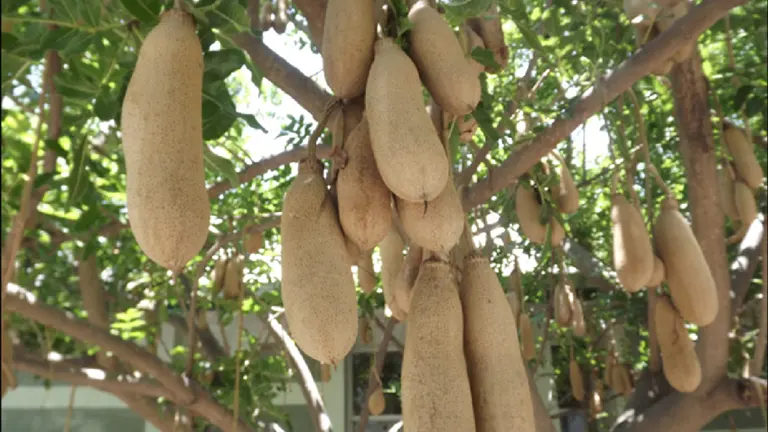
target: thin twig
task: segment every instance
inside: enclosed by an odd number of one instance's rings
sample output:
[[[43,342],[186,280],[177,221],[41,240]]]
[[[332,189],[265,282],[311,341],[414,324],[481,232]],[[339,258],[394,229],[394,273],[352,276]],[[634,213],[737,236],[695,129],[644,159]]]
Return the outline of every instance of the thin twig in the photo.
[[[24,230],[30,211],[30,206],[32,194],[32,187],[37,175],[38,155],[39,145],[42,138],[42,129],[45,118],[44,107],[51,78],[51,68],[46,64],[43,71],[43,79],[38,104],[38,121],[25,184],[22,193],[19,211],[14,217],[11,226],[11,230],[3,247],[1,286],[2,291],[0,304],[4,305],[7,288],[15,269],[15,259],[21,245]]]

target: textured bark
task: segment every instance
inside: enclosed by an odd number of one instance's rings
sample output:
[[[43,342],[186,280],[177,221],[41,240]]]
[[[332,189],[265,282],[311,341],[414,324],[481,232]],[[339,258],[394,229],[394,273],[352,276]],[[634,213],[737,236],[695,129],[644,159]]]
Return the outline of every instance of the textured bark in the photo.
[[[706,82],[701,67],[701,60],[697,51],[691,58],[673,67],[670,77],[672,85],[678,134],[680,139],[680,149],[686,173],[689,204],[692,227],[716,284],[719,308],[717,316],[712,324],[701,328],[697,350],[702,366],[702,383],[697,391],[700,395],[708,393],[726,374],[729,355],[728,334],[731,322],[730,305],[730,280],[724,238],[724,216],[717,202],[717,194],[713,193],[718,188],[716,172],[716,156]]]

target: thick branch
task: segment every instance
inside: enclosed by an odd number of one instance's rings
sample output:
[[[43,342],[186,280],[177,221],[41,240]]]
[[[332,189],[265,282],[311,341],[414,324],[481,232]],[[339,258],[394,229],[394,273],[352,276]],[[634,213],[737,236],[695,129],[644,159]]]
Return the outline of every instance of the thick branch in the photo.
[[[280,322],[276,316],[272,316],[266,317],[259,315],[271,332],[283,346],[287,355],[287,358],[291,367],[298,372],[297,376],[299,381],[300,386],[310,412],[312,420],[316,430],[320,432],[331,432],[331,426],[328,415],[325,408],[323,400],[316,383],[303,356],[296,345]]]
[[[464,191],[464,209],[470,209],[483,203],[510,184],[543,157],[547,155],[561,141],[565,139],[578,127],[607,104],[653,70],[666,59],[672,56],[681,45],[695,41],[698,36],[727,14],[730,9],[746,3],[746,0],[705,0],[667,30],[648,43],[636,54],[610,75],[600,84],[573,106],[567,118],[558,119],[547,129],[530,142],[521,146],[519,150],[513,151],[506,161],[496,168],[489,171],[488,176]]]
[[[192,403],[194,396],[183,380],[169,369],[156,357],[144,349],[132,343],[125,341],[103,329],[97,327],[84,320],[74,318],[54,307],[38,303],[34,300],[30,300],[29,296],[8,295],[6,299],[6,310],[15,312],[27,318],[64,333],[83,341],[113,352],[119,358],[137,369],[153,376],[174,395],[174,399],[184,404]],[[9,294],[20,294],[23,289],[16,284],[9,284],[8,290]]]
[[[20,354],[14,356],[15,367],[20,370],[54,380],[66,382],[81,386],[87,386],[115,394],[132,394],[156,398],[163,397],[171,400],[172,394],[164,388],[151,381],[141,380],[136,382],[107,379],[107,371],[100,369],[91,369],[91,376],[84,370],[74,369],[56,362],[52,362]],[[93,371],[105,377],[101,378],[92,377]],[[123,379],[133,377],[123,376]]]
[[[723,378],[713,389],[712,393],[705,397],[700,397],[693,394],[672,393],[643,411],[629,410],[619,418],[617,425],[613,428],[613,432],[636,432],[659,431],[694,432],[700,430],[718,416],[727,411],[759,406],[759,395],[754,394],[754,388],[751,383],[754,382],[761,392],[765,394],[765,381],[752,379],[752,381]]]
[[[306,147],[299,147],[256,162],[248,166],[238,174],[240,184],[247,183],[258,176],[292,162],[296,162],[307,155],[307,151]],[[209,199],[214,199],[232,188],[231,183],[227,180],[215,184],[208,188],[207,192]],[[326,145],[318,145],[316,150],[318,158],[324,159],[329,157],[331,152],[330,146]]]
[[[701,328],[697,348],[702,367],[702,382],[697,392],[707,394],[726,374],[729,355],[728,335],[731,325],[730,298],[730,282],[724,238],[724,216],[713,191],[717,190],[716,156],[707,89],[699,53],[695,50],[690,58],[674,66],[670,75],[678,133],[680,140],[679,148],[686,172],[688,197],[693,229],[716,285],[719,308],[717,316],[711,324]]]
[[[731,303],[731,311],[732,317],[736,315],[744,302],[754,274],[757,268],[761,249],[766,247],[765,225],[764,222],[766,219],[764,215],[761,222],[759,217],[751,224],[745,236],[740,243],[738,254],[731,265],[731,289],[733,293]]]
[[[267,46],[263,41],[249,34],[237,34],[232,39],[247,52],[253,62],[270,82],[274,84],[291,97],[305,109],[318,121],[322,116],[326,105],[331,96],[317,84]]]

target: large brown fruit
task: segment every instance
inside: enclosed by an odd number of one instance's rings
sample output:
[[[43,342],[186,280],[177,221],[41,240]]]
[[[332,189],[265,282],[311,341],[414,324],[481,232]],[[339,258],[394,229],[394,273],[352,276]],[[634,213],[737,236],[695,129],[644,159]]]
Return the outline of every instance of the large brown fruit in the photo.
[[[246,235],[243,243],[244,249],[247,255],[256,254],[264,245],[263,231],[251,229]]]
[[[465,58],[460,42],[455,36],[450,26],[426,0],[419,0],[411,8],[408,15],[411,25],[410,36],[411,56],[419,71],[426,87],[439,106],[449,113],[459,116],[472,112],[480,100],[481,92],[480,82],[477,75]]]
[[[226,273],[228,258],[221,258],[215,262],[211,277],[212,283],[212,290],[214,298],[222,290]]]
[[[485,66],[473,58],[472,57],[472,51],[476,48],[485,49],[485,44],[482,38],[469,25],[465,24],[462,29],[464,33],[465,41],[466,45],[465,49],[465,53],[471,66],[473,71],[478,75],[485,71]]]
[[[650,238],[641,214],[638,209],[619,194],[614,194],[612,198],[611,218],[612,224],[613,250],[613,262],[620,282],[626,291],[631,293],[640,290],[653,275],[654,256]]]
[[[528,313],[522,312],[519,318],[519,329],[522,348],[522,353],[524,360],[529,361],[536,358],[536,349],[532,325]]]
[[[509,49],[505,44],[504,35],[496,2],[492,2],[488,9],[479,17],[468,18],[467,23],[482,39],[486,48],[492,51],[496,62],[501,68],[486,68],[486,72],[493,73],[498,72],[506,67],[509,61],[510,54]]]
[[[758,217],[758,211],[756,201],[752,191],[747,184],[741,181],[736,181],[734,184],[734,198],[736,209],[743,226],[748,227]]]
[[[127,88],[122,107],[121,124],[127,183],[126,189],[128,216],[132,231],[143,252],[156,263],[174,272],[179,272],[200,250],[207,239],[210,215],[210,205],[206,191],[203,153],[202,104],[203,53],[192,16],[178,9],[172,9],[162,14],[159,24],[149,32],[140,48],[136,65]]]
[[[411,244],[407,252],[400,270],[395,281],[394,290],[395,301],[401,310],[405,312],[406,316],[409,314],[410,310],[411,299],[413,294],[413,287],[418,276],[423,256],[423,248],[415,244]]]
[[[230,299],[238,299],[243,288],[244,256],[239,255],[228,260],[223,283],[223,289],[224,297]]]
[[[426,202],[410,202],[396,197],[395,201],[398,215],[406,234],[412,241],[426,249],[447,254],[459,240],[464,228],[464,214],[461,199],[452,181],[448,181],[440,195],[432,201]]]
[[[665,266],[667,283],[674,303],[684,319],[700,326],[710,325],[718,313],[718,300],[715,282],[700,246],[691,228],[688,223],[678,210],[677,202],[671,198],[666,198],[663,202],[654,229],[654,237],[659,257]]]
[[[381,415],[384,411],[386,407],[386,402],[381,386],[377,386],[377,388],[371,394],[368,399],[368,405],[369,411],[371,415],[376,416]]]
[[[464,327],[461,302],[456,284],[452,276],[450,266],[444,262],[428,260],[423,263],[415,284],[406,331],[406,339],[402,370],[402,408],[404,425],[409,432],[460,431],[475,431],[475,426],[471,393],[463,344]]]
[[[727,217],[732,221],[739,221],[739,215],[736,209],[736,206],[734,198],[734,181],[733,174],[728,163],[726,166],[718,170],[718,193],[719,203],[724,214]]]
[[[552,195],[557,208],[561,212],[571,214],[577,212],[579,205],[579,194],[572,176],[563,158],[559,155],[554,153],[559,162],[557,172],[559,181],[552,187]]]
[[[536,199],[536,191],[524,185],[518,185],[516,193],[515,205],[521,230],[533,243],[542,244],[546,241],[548,226],[551,226],[551,234],[550,243],[554,246],[558,246],[563,241],[565,234],[563,227],[555,218],[551,218],[549,225],[544,225],[540,221],[541,206]]]
[[[393,225],[386,237],[382,241],[379,246],[379,250],[382,263],[382,269],[381,273],[382,281],[382,288],[386,304],[396,319],[402,322],[407,318],[407,314],[403,310],[397,303],[395,299],[395,289],[397,278],[404,261],[403,250],[405,246],[402,239]]]
[[[525,432],[535,430],[532,399],[527,380],[526,367],[521,356],[515,319],[505,299],[503,289],[487,258],[471,254],[465,260],[460,295],[464,317],[464,348],[472,393],[477,431],[498,431]]]
[[[347,155],[347,162],[345,167],[339,171],[336,186],[340,221],[345,235],[357,244],[361,250],[369,250],[376,246],[387,234],[391,225],[390,207],[391,203],[391,194],[380,175],[372,152],[368,123],[365,116],[346,140],[344,145]]]
[[[755,155],[753,145],[744,132],[739,128],[732,126],[726,124],[724,131],[724,139],[730,153],[733,158],[733,165],[738,176],[752,189],[757,189],[763,181],[764,176],[764,172]]]
[[[443,191],[449,179],[449,164],[444,148],[435,130],[430,117],[425,108],[421,84],[417,69],[410,59],[391,38],[384,38],[375,43],[376,54],[370,72],[365,95],[366,114],[369,124],[373,153],[383,181],[394,194],[403,199],[416,202],[431,201]]]
[[[329,0],[326,7],[323,31],[322,47],[323,69],[326,81],[337,97],[344,99],[350,99],[361,95],[365,91],[367,78],[374,56],[373,48],[376,36],[376,21],[372,0]]]
[[[672,387],[681,392],[692,392],[697,389],[701,381],[702,375],[701,366],[695,350],[695,347],[689,336],[682,317],[667,296],[660,296],[656,303],[654,318],[661,356],[664,375]]]
[[[569,376],[571,387],[572,393],[574,397],[577,401],[583,401],[585,397],[585,391],[582,373],[578,363],[577,363],[575,359],[571,359],[569,366]]]
[[[376,278],[375,271],[372,259],[372,255],[371,251],[361,254],[357,262],[357,273],[359,286],[364,293],[369,294],[376,288]]]
[[[357,305],[354,282],[348,261],[345,240],[340,227],[334,205],[321,174],[321,165],[317,160],[310,159],[300,162],[298,173],[285,195],[281,220],[282,248],[282,297],[291,334],[299,347],[308,355],[320,362],[336,365],[349,352],[357,337]]]
[[[572,319],[572,309],[571,305],[570,294],[566,285],[559,281],[555,287],[554,296],[554,309],[556,322],[562,327],[566,328],[570,326]]]
[[[666,271],[663,263],[658,257],[654,256],[654,265],[652,275],[648,282],[645,284],[650,288],[655,288],[661,285],[664,280],[666,276]]]
[[[573,330],[575,336],[580,337],[585,337],[587,333],[586,324],[583,310],[583,306],[581,300],[577,298],[574,298],[572,304],[572,323],[571,323]]]

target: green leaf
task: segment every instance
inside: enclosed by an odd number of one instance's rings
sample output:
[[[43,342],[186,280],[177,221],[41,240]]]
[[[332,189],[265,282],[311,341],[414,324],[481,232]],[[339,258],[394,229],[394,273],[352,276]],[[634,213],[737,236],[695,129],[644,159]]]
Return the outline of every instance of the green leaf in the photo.
[[[54,172],[46,172],[36,176],[33,186],[34,189],[37,189],[43,186],[51,183],[56,173]]]
[[[239,178],[238,174],[230,160],[215,154],[206,146],[204,152],[205,165],[210,170],[220,174],[229,180],[233,188],[239,186]]]
[[[204,81],[219,81],[224,79],[234,72],[240,69],[246,62],[246,58],[242,49],[222,49],[224,50],[212,51],[205,54],[204,59],[205,64]]]
[[[97,204],[96,206],[90,206],[88,210],[84,212],[73,226],[71,231],[78,232],[83,232],[87,231],[93,227],[99,225],[99,220],[104,218],[103,217],[102,213]]]
[[[67,205],[69,206],[78,204],[84,196],[90,183],[87,169],[88,147],[88,136],[84,135],[81,140],[77,142],[73,139],[72,142],[75,142],[75,147],[72,153],[71,168],[70,174],[67,183],[69,194]]]
[[[500,65],[495,61],[494,53],[490,50],[478,47],[474,47],[471,53],[471,57],[478,62],[484,66],[495,70],[499,69]]]
[[[57,139],[45,139],[44,142],[46,149],[53,150],[56,154],[58,156],[63,158],[67,158],[67,153],[59,143]]]
[[[249,126],[255,129],[260,130],[266,133],[268,132],[257,120],[254,115],[250,114],[243,113],[237,112],[237,116],[241,119],[245,121]]]
[[[99,91],[98,87],[94,86],[82,77],[71,71],[63,71],[55,75],[54,79],[57,91],[63,96],[67,98],[71,98],[86,101],[90,101]]]
[[[204,84],[203,95],[203,136],[204,140],[211,140],[219,138],[227,132],[238,117],[234,103],[230,94],[226,86],[222,80],[214,83],[208,83]]]
[[[160,0],[120,0],[120,1],[124,8],[143,23],[152,24],[158,21],[158,17],[161,9],[162,4]]]
[[[485,12],[490,6],[493,0],[448,0],[441,3],[442,6],[452,15],[460,19],[464,19],[479,16]]]
[[[206,16],[211,27],[219,29],[226,33],[231,33],[246,32],[250,31],[250,19],[247,12],[247,9],[235,0],[208,0],[200,3],[197,7],[202,7],[213,4],[216,1],[218,2],[218,7],[207,12]]]
[[[98,95],[94,104],[94,112],[98,118],[104,121],[108,121],[116,118],[120,110],[120,106],[113,93],[108,85],[103,85]]]
[[[739,87],[733,100],[733,105],[734,111],[740,110],[746,101],[749,95],[753,93],[755,87],[751,84],[746,84]]]
[[[765,110],[766,106],[765,101],[765,95],[761,96],[754,95],[750,97],[746,104],[746,113],[748,117],[752,117],[757,116],[762,114],[762,117],[765,118]]]
[[[493,124],[493,119],[485,106],[484,102],[480,102],[475,109],[472,114],[488,141],[498,141],[501,137]]]

